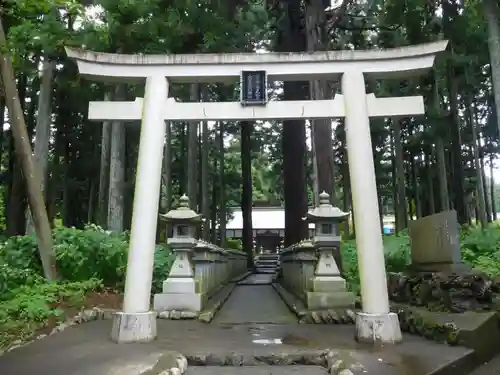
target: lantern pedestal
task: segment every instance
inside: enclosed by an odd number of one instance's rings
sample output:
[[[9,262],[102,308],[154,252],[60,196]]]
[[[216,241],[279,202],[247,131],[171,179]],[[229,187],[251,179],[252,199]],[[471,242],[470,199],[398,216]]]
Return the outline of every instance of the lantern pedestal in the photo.
[[[200,312],[202,304],[202,295],[198,292],[197,282],[194,277],[193,269],[190,261],[188,252],[176,250],[176,258],[172,267],[168,278],[163,283],[162,294],[154,294],[154,310],[159,312],[176,310],[181,311]]]
[[[163,293],[159,294],[154,294],[154,307],[155,311],[161,312],[168,311],[179,311],[200,312],[202,308],[202,295],[198,293]]]
[[[157,316],[156,312],[150,311],[146,312],[133,313],[117,312],[113,315],[113,320],[111,336],[112,340],[118,343],[147,342],[153,341],[157,335],[157,329],[156,320]]]
[[[312,291],[307,292],[306,299],[307,297],[307,306],[309,310],[320,310],[336,308],[353,308],[355,303],[355,295],[351,292],[347,291],[346,282],[339,276],[315,276],[312,281]]]
[[[356,326],[356,339],[358,342],[374,344],[373,343],[395,344],[402,341],[402,336],[397,313],[368,313],[360,312],[357,313],[355,322]]]
[[[345,308],[354,307],[355,301],[355,295],[347,290],[347,286],[346,281],[340,276],[340,272],[333,255],[334,248],[330,246],[321,246],[322,242],[318,241],[319,245],[317,250],[319,253],[319,258],[316,266],[314,278],[311,281],[311,291],[307,292],[307,307],[311,310],[320,310],[336,308]],[[326,240],[324,243],[329,244]]]
[[[159,312],[176,310],[177,311],[184,311],[197,312],[201,311],[202,303],[202,294],[195,292],[197,291],[196,280],[192,278],[169,278],[163,282],[163,288],[162,293],[154,295],[154,303],[153,301],[154,310]]]

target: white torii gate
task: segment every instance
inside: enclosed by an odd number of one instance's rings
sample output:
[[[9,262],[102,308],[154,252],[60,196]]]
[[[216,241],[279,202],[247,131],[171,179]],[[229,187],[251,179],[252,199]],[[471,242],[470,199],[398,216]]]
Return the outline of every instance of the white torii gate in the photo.
[[[90,102],[88,119],[128,121],[142,120],[123,310],[114,317],[112,337],[117,342],[146,341],[156,338],[156,314],[150,310],[150,299],[162,164],[166,120],[224,120],[345,118],[347,147],[355,224],[357,231],[356,241],[361,285],[362,311],[356,317],[356,334],[359,340],[368,341],[399,342],[402,338],[397,315],[390,312],[386,281],[386,277],[369,118],[417,115],[425,113],[422,96],[379,98],[365,92],[365,78],[405,78],[423,73],[432,67],[437,53],[446,49],[447,41],[432,43],[387,50],[363,51],[333,51],[305,53],[153,55],[126,55],[89,52],[66,49],[68,56],[76,61],[81,74],[99,80],[118,82],[146,82],[144,99],[139,98],[130,102]],[[270,102],[264,107],[243,106],[238,102],[203,103],[180,103],[167,96],[169,83],[237,81],[242,71],[264,70],[272,81],[287,80],[304,81],[318,79],[341,80],[342,95],[336,95],[333,100]]]

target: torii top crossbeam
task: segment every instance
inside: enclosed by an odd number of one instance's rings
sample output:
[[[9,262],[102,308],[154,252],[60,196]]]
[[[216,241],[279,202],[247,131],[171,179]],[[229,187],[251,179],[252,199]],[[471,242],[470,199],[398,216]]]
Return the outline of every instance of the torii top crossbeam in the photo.
[[[432,67],[436,54],[443,51],[447,45],[447,40],[430,43],[384,50],[352,50],[294,53],[267,53],[263,54],[249,53],[156,55],[131,55],[103,53],[66,48],[67,55],[77,61],[80,74],[104,81],[127,81],[141,79],[151,76],[165,76],[172,82],[216,82],[233,81],[240,76],[241,71],[260,69],[266,70],[269,78],[273,80],[292,80],[297,81],[318,78],[325,79],[334,78],[345,72],[347,68],[363,72],[367,76],[374,76],[374,78],[391,77],[407,77],[408,75],[419,74]]]

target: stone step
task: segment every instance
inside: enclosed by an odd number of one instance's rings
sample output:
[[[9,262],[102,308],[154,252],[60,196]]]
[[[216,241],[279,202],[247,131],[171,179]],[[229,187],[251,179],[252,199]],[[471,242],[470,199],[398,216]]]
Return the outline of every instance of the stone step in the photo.
[[[256,258],[261,259],[277,260],[280,257],[279,254],[260,254],[256,256]]]
[[[273,264],[277,264],[281,262],[278,260],[259,259],[255,259],[255,262],[266,263]]]
[[[278,271],[274,269],[269,269],[255,268],[255,273],[258,274],[274,274]]]
[[[272,265],[267,264],[255,263],[255,267],[264,268],[275,268],[273,269],[279,268],[279,265],[274,264]]]

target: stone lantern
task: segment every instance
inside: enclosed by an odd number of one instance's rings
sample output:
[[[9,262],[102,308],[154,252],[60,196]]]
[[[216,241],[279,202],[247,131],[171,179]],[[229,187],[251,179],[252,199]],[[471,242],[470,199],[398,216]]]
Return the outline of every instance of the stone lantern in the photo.
[[[166,214],[160,216],[163,220],[172,225],[172,237],[168,238],[167,242],[175,254],[175,259],[173,263],[168,277],[163,283],[162,293],[154,295],[154,309],[159,312],[164,311],[178,310],[199,311],[201,301],[196,291],[196,284],[193,267],[191,260],[193,250],[197,243],[195,236],[197,227],[201,221],[201,215],[197,213],[189,208],[189,198],[184,194],[180,199],[178,208],[170,211]]]
[[[339,251],[341,242],[340,232],[339,228],[342,221],[346,220],[349,214],[342,211],[338,208],[331,205],[329,193],[323,192],[319,195],[319,205],[307,213],[307,221],[315,224],[315,231],[312,242],[315,247],[318,254],[318,260],[316,264],[312,286],[313,291],[308,293],[308,308],[313,310],[318,309],[323,309],[346,306],[346,307],[354,305],[354,294],[347,291],[345,280],[341,277],[339,269],[334,257],[334,251]]]

